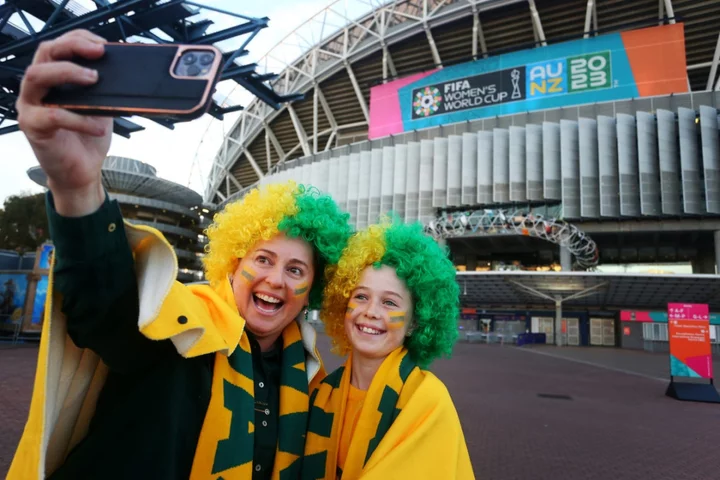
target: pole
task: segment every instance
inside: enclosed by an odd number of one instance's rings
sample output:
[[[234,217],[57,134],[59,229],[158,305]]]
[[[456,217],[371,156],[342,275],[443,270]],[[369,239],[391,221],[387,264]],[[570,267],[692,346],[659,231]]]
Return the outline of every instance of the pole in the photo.
[[[555,299],[556,315],[555,320],[554,331],[555,343],[558,347],[562,346],[562,297],[556,294]]]

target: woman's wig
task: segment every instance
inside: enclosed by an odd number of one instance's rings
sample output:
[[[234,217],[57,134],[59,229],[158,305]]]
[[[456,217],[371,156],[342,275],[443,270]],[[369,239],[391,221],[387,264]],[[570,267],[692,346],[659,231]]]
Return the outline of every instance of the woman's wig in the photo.
[[[310,308],[319,308],[324,287],[324,271],[327,266],[337,263],[352,231],[348,223],[349,214],[342,212],[331,197],[321,193],[315,188],[290,182],[279,184],[269,184],[252,190],[242,199],[227,205],[222,211],[215,215],[213,224],[206,231],[209,241],[203,261],[207,279],[214,288],[234,274],[240,260],[261,240],[268,240],[283,232],[290,238],[300,238],[311,245],[314,255],[315,275],[310,294]]]
[[[459,289],[456,279],[456,271],[445,249],[424,233],[420,223],[406,224],[386,221],[358,233],[350,239],[337,265],[328,269],[328,279],[320,315],[328,335],[332,338],[335,352],[342,355],[346,354],[351,348],[345,332],[344,321],[350,296],[358,284],[363,271],[370,266],[378,268],[383,264],[394,268],[398,277],[403,281],[412,295],[413,305],[412,322],[409,327],[411,333],[404,342],[413,360],[424,369],[439,356],[449,356],[458,336],[457,323],[459,316]]]

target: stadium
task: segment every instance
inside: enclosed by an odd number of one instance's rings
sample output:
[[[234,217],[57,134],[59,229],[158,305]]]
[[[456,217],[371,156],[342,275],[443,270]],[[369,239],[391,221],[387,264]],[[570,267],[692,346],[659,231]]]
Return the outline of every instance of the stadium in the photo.
[[[718,80],[720,3],[709,1],[681,0],[552,0],[391,1],[369,11],[367,2],[330,2],[257,63],[280,73],[271,84],[280,94],[301,93],[304,99],[286,103],[277,111],[255,100],[242,113],[215,156],[204,199],[220,206],[241,196],[254,185],[288,179],[311,184],[332,194],[360,229],[390,211],[407,221],[418,220],[450,249],[462,285],[465,328],[516,337],[520,332],[546,332],[548,339],[579,345],[621,345],[636,348],[667,347],[667,301],[717,304],[716,272],[720,256],[720,148],[718,144]],[[627,264],[640,264],[641,270],[672,274],[621,275],[610,273]],[[283,49],[304,44],[303,53],[292,62],[280,63]],[[365,12],[349,19],[347,4]]]
[[[175,249],[179,267],[178,280],[185,283],[198,281],[203,278],[202,273],[201,257],[206,241],[203,231],[209,224],[212,215],[211,206],[203,205],[201,196],[192,189],[158,177],[155,168],[137,160],[114,156],[110,156],[105,159],[102,170],[103,184],[111,199],[117,201],[126,220],[134,224],[150,226],[161,231]],[[44,187],[47,179],[39,166],[29,169],[28,174],[31,179]]]

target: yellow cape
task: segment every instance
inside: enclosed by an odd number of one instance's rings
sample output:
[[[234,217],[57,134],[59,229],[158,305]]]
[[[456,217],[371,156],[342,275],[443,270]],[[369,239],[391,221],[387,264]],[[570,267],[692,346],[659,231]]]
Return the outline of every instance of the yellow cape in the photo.
[[[76,347],[68,335],[66,320],[60,309],[61,302],[53,288],[53,275],[51,270],[34,387],[28,419],[6,480],[43,479],[62,465],[68,454],[85,436],[107,374],[107,367],[93,351]],[[171,340],[181,356],[188,358],[215,352],[229,356],[238,345],[244,329],[244,321],[239,322],[233,296],[229,286],[216,291],[205,285],[185,286],[175,281],[178,268],[174,250],[161,233],[151,227],[137,226],[125,222],[127,237],[134,254],[139,294],[139,330],[147,337],[154,340]],[[316,332],[309,323],[298,320],[304,348],[306,352],[306,370],[311,390],[324,376],[324,370],[316,347]],[[181,325],[177,320],[180,315],[187,317],[187,322]]]
[[[368,390],[352,438],[342,474],[342,480],[352,480],[360,478],[364,480],[417,479],[470,480],[475,478],[460,422],[451,398],[444,384],[433,374],[414,365],[404,348],[400,346],[383,361]],[[337,458],[345,408],[349,391],[351,356],[345,365],[328,376],[313,395],[303,467],[302,480],[334,479],[338,473]]]

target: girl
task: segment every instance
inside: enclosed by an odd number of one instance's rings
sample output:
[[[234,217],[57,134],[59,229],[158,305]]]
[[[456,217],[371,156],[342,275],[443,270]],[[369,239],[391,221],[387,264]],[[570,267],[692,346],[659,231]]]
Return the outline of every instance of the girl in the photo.
[[[424,235],[420,225],[383,224],[373,226],[351,238],[337,266],[333,268],[325,292],[321,316],[337,354],[349,354],[345,364],[326,378],[311,396],[311,410],[302,479],[388,479],[393,478],[470,479],[474,477],[460,422],[449,394],[441,381],[426,369],[436,357],[450,354],[457,335],[459,291],[455,278],[455,270],[445,253],[431,238]]]

